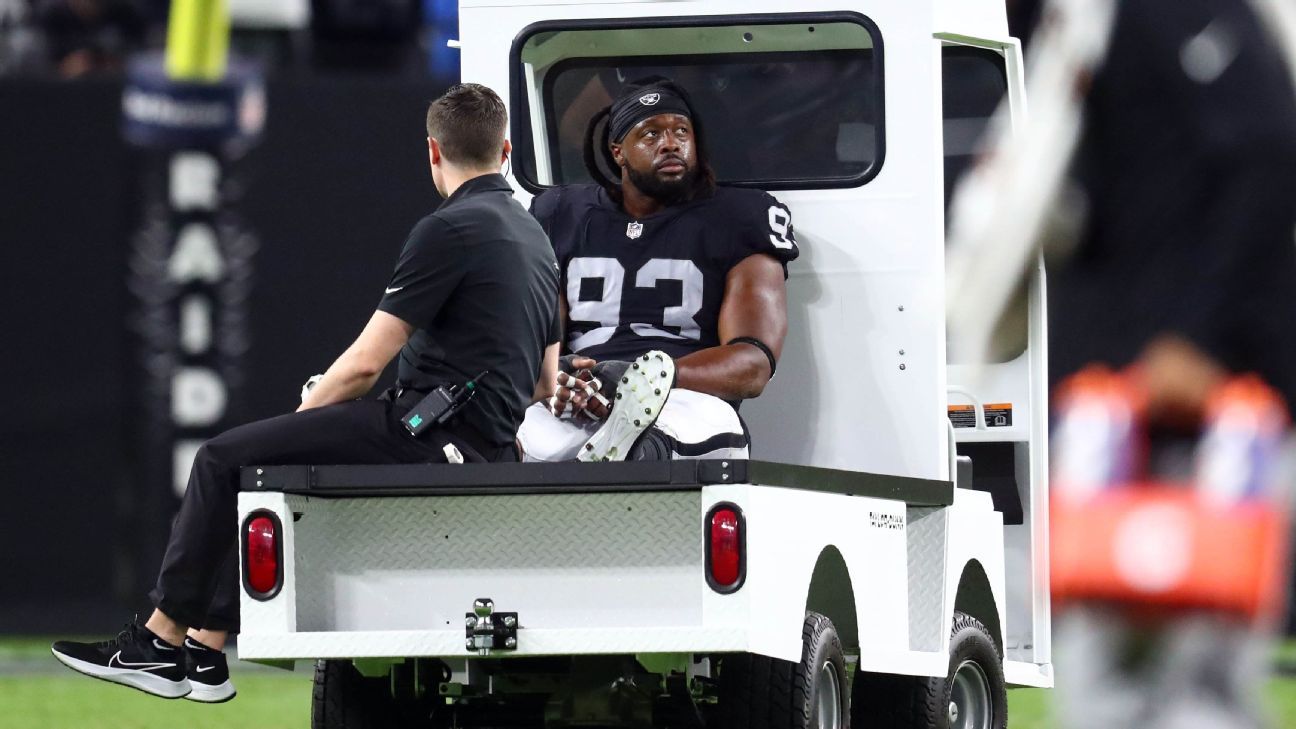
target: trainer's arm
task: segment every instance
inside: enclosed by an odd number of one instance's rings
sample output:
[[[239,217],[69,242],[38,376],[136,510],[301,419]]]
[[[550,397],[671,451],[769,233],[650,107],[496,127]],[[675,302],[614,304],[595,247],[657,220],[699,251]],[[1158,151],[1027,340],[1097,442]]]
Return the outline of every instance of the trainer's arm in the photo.
[[[779,359],[787,328],[785,275],[783,265],[772,256],[757,253],[745,258],[729,272],[718,322],[718,332],[721,345],[694,352],[677,360],[677,387],[713,395],[728,400],[754,398],[761,394],[771,375],[768,359],[760,349],[747,343],[723,344],[737,337],[752,337],[764,342]]]
[[[355,342],[343,352],[324,374],[322,379],[310,390],[297,412],[361,397],[371,389],[386,366],[405,344],[415,328],[398,317],[380,310],[375,312]]]
[[[555,342],[547,347],[543,356],[540,375],[534,392],[532,402],[538,402],[546,400],[555,394],[557,387],[557,376],[559,364],[559,357],[560,343]]]

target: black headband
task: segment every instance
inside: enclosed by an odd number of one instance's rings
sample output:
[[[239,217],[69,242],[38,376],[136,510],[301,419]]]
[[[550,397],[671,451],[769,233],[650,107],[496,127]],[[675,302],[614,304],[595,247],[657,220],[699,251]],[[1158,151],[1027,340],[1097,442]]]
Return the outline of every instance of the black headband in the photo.
[[[610,142],[619,143],[634,125],[645,119],[662,114],[675,113],[691,118],[693,114],[686,101],[679,95],[669,89],[657,86],[649,86],[632,91],[615,101],[610,108],[608,126]]]

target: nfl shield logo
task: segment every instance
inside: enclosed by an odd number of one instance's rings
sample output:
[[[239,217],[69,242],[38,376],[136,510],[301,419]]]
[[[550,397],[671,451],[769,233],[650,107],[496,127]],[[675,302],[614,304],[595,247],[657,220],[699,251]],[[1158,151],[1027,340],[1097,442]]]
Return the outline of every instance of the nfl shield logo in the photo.
[[[627,237],[633,240],[638,238],[641,236],[643,229],[643,224],[637,221],[633,221],[628,224],[626,231]]]

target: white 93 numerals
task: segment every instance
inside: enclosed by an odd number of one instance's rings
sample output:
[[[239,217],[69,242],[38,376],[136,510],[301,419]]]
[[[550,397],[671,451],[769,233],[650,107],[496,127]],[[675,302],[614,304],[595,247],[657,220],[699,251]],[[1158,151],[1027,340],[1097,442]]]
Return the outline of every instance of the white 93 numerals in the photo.
[[[612,337],[621,322],[622,291],[626,273],[625,268],[614,258],[588,257],[571,259],[568,264],[567,301],[569,305],[569,320],[597,323],[597,327],[573,337],[569,344],[574,351],[604,343]],[[636,271],[634,281],[635,288],[654,288],[664,281],[680,281],[681,299],[679,305],[665,306],[662,316],[662,326],[678,327],[679,335],[646,323],[633,323],[630,328],[639,336],[700,340],[701,330],[694,318],[703,306],[704,277],[693,261],[678,259],[651,259]],[[585,279],[601,280],[602,290],[599,300],[580,300]]]
[[[653,258],[633,272],[633,279],[628,278],[624,267],[617,259],[608,257],[576,257],[568,261],[566,294],[570,321],[595,324],[595,328],[573,335],[568,344],[575,351],[608,342],[622,323],[623,288],[633,282],[633,288],[649,289],[659,287],[663,281],[679,281],[681,294],[679,304],[664,306],[660,326],[678,329],[678,335],[649,323],[635,322],[628,324],[634,333],[646,337],[700,340],[701,330],[695,318],[704,305],[704,275],[693,261],[684,259]],[[796,244],[789,211],[780,205],[773,205],[768,208],[769,241],[775,248],[794,251]],[[597,282],[602,288],[595,296],[586,281]]]
[[[777,248],[789,250],[795,248],[795,240],[790,227],[791,221],[789,211],[775,204],[768,209],[768,220],[771,231],[769,238],[771,244]]]

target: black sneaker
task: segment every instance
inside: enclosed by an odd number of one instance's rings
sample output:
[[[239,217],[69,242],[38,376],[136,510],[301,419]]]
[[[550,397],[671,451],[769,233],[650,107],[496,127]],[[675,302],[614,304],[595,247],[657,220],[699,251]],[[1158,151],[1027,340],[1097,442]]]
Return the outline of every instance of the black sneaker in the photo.
[[[226,656],[223,652],[209,648],[187,636],[184,642],[188,679],[193,691],[185,697],[189,700],[206,703],[221,703],[232,699],[236,694],[236,690],[229,678],[229,674]]]
[[[167,644],[145,627],[132,622],[114,639],[98,643],[56,642],[51,646],[52,653],[61,662],[76,671],[100,679],[132,687],[159,697],[174,699],[183,697],[190,693],[191,687],[185,671],[185,655],[181,648]]]

